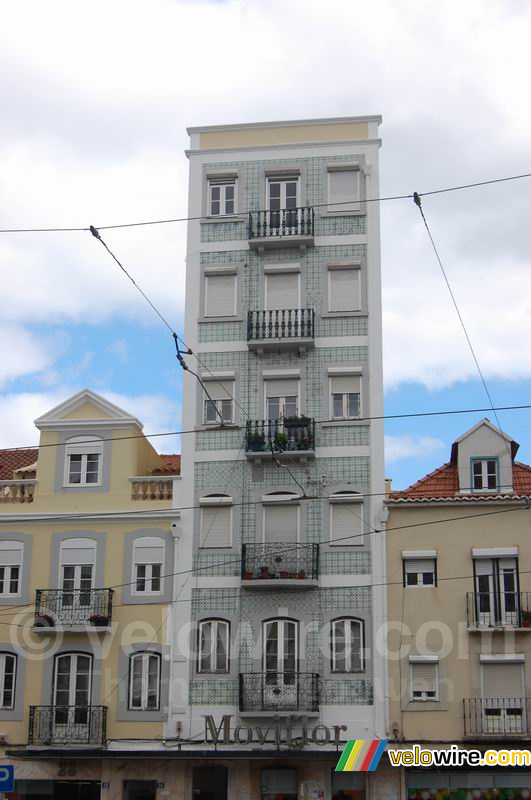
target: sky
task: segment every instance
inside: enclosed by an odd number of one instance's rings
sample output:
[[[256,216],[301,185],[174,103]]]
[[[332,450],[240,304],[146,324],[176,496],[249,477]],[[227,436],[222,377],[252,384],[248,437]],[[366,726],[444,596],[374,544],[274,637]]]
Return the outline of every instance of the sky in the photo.
[[[529,104],[531,5],[525,0],[479,0],[435,2],[431,0],[338,0],[327,4],[314,0],[92,0],[90,7],[69,0],[22,0],[4,6],[0,31],[0,164],[0,228],[98,226],[187,216],[187,126],[288,119],[382,114],[381,196],[420,192],[531,172],[531,108]],[[27,446],[39,441],[32,420],[83,387],[90,387],[142,419],[147,433],[180,430],[181,384],[173,343],[165,327],[89,232],[0,233],[0,447]],[[531,404],[531,344],[530,218],[531,182],[531,178],[424,197],[423,208],[495,407]],[[490,405],[417,208],[411,199],[381,202],[385,408],[387,415],[484,408]],[[105,231],[105,240],[174,327],[183,329],[186,224],[177,223]],[[493,411],[386,420],[386,470],[395,488],[403,487],[448,460],[452,441],[485,416],[496,422]],[[518,459],[531,463],[530,409],[497,412],[501,427],[521,444]],[[179,451],[178,437],[153,440],[163,452]]]

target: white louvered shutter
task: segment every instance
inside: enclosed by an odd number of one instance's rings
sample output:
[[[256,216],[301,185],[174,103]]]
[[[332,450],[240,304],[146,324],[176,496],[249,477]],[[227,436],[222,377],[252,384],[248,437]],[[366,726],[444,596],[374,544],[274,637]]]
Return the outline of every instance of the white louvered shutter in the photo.
[[[266,308],[269,310],[298,309],[300,304],[299,299],[299,273],[283,273],[273,274],[266,274]]]
[[[481,664],[483,677],[483,697],[488,698],[518,698],[523,697],[523,665],[519,662],[511,662],[507,663],[494,662]]]
[[[359,546],[364,543],[360,535],[362,532],[362,514],[363,508],[362,503],[333,503],[330,505],[331,527],[331,531],[330,544],[338,546]],[[355,538],[344,538],[346,537],[357,537]]]
[[[265,507],[264,516],[264,539],[265,543],[279,542],[296,543],[298,532],[298,506],[289,507],[284,505],[269,505]]]
[[[328,202],[329,200],[328,210],[340,212],[357,211],[360,207],[359,203],[360,193],[360,170],[346,169],[344,170],[330,170],[328,174],[329,194]]]
[[[342,311],[355,311],[360,309],[360,270],[354,268],[350,269],[329,269],[329,311],[333,312]]]
[[[233,316],[236,312],[236,275],[232,274],[228,275],[207,275],[205,283],[205,316],[210,317]]]
[[[231,546],[231,516],[232,510],[230,506],[215,506],[201,508],[201,525],[200,546],[207,548],[218,548]]]

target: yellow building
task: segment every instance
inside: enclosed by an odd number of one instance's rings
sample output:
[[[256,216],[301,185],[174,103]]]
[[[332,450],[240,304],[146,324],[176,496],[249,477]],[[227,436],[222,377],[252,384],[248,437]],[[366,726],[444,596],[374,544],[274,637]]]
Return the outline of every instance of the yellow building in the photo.
[[[387,502],[389,513],[387,525],[388,599],[389,735],[397,748],[409,748],[414,742],[450,750],[453,743],[466,750],[511,747],[531,749],[531,725],[529,697],[531,686],[531,512],[528,505],[531,492],[531,468],[514,460],[519,444],[484,419],[453,443],[450,461],[403,491],[391,493]],[[449,767],[409,769],[402,774],[402,796],[410,799],[459,797],[479,799],[503,796],[516,800],[530,797],[531,782],[530,770]]]
[[[156,781],[141,783],[153,777],[147,765],[117,758],[102,760],[103,749],[117,756],[142,743],[143,750],[162,740],[169,699],[169,650],[174,567],[177,556],[177,512],[172,510],[173,485],[179,477],[180,456],[160,456],[142,433],[142,425],[136,418],[92,392],[81,391],[34,422],[40,431],[39,448],[0,451],[0,636],[0,735],[5,754],[0,761],[15,764],[16,793],[10,797],[91,798],[155,797]]]

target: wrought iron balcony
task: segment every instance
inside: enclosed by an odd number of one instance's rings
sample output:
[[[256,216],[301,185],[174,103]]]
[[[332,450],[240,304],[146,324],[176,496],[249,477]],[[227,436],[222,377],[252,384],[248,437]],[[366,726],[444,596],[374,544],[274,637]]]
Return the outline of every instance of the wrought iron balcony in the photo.
[[[469,629],[502,628],[528,628],[531,633],[530,593],[511,591],[499,592],[473,592],[467,593],[467,625]]]
[[[248,312],[247,323],[247,339],[249,349],[261,351],[272,350],[295,350],[302,351],[314,346],[314,309],[284,309],[280,310],[253,310]]]
[[[302,462],[315,457],[315,421],[309,417],[301,416],[299,417],[287,417],[275,420],[249,420],[246,424],[246,458],[253,460],[270,460],[274,458],[280,460],[298,460]]]
[[[52,630],[56,627],[65,628],[77,628],[90,625],[96,628],[106,628],[110,626],[112,619],[112,605],[113,589],[108,589],[64,590],[36,590],[35,615],[35,627],[44,630]]]
[[[243,673],[239,675],[239,712],[269,712],[274,713],[286,711],[319,712],[319,675],[312,673],[290,672],[267,672],[265,673]]]
[[[249,247],[256,249],[265,249],[274,247],[299,246],[305,247],[314,243],[314,210],[310,207],[299,207],[290,209],[268,210],[263,210],[255,212],[249,212]]]
[[[274,587],[280,585],[291,585],[295,588],[303,588],[312,585],[317,585],[319,574],[319,544],[299,545],[283,542],[262,544],[242,544],[241,578],[248,587],[259,588],[269,584]]]
[[[28,744],[44,746],[71,746],[84,745],[103,746],[106,742],[107,706],[29,706],[29,723]]]
[[[465,736],[515,736],[529,733],[529,701],[525,698],[465,698],[464,702],[464,718]]]

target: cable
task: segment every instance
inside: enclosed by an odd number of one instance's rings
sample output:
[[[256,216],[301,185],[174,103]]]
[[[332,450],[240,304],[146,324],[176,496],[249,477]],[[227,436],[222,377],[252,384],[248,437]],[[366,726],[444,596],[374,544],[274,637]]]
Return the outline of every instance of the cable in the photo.
[[[531,172],[499,178],[423,192],[416,193],[419,197],[445,193],[521,179],[531,177]],[[164,219],[96,226],[98,230],[106,230],[146,226],[204,220],[206,215],[189,217]],[[87,232],[91,230],[91,226],[87,227],[66,227],[22,228],[6,229],[0,229],[0,233],[32,233],[55,232]],[[403,194],[399,195],[363,199],[364,203],[406,199],[414,198],[414,194]],[[351,205],[352,201],[341,201],[343,202],[316,204],[310,207],[317,208],[347,204]],[[244,215],[250,212],[241,211],[238,215]],[[220,216],[221,222],[224,217]]]
[[[501,426],[485,379],[475,352],[469,335],[445,270],[426,219],[422,206],[419,194],[415,192],[413,196],[414,202],[418,208],[428,235],[437,260],[454,306],[475,364],[489,402],[497,423],[499,429],[501,430]],[[508,442],[504,439],[505,445],[510,456],[511,455]]]
[[[369,422],[375,420],[398,419],[422,417],[441,416],[472,413],[484,413],[492,411],[502,411],[525,410],[531,409],[531,404],[518,405],[490,407],[434,411],[414,412],[360,417],[350,421],[357,423]],[[125,436],[101,438],[100,441],[110,441],[114,442],[142,438],[152,438],[210,432],[217,432],[222,429],[230,430],[235,428],[224,424],[217,426],[206,426],[199,431],[195,429],[170,431],[147,434],[142,433]],[[5,451],[14,452],[21,450],[38,450],[42,448],[67,446],[67,442],[54,442],[35,445],[20,446],[9,448],[0,448],[0,454]],[[343,422],[341,420],[329,418],[322,420],[314,420],[315,425]],[[81,444],[94,442],[88,439],[77,442]]]

